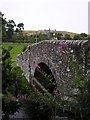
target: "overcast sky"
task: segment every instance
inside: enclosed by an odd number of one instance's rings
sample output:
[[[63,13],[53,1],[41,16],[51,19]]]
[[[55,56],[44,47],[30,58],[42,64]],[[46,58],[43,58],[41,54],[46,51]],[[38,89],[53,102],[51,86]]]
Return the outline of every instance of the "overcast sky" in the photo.
[[[88,0],[0,0],[0,10],[4,15],[7,19],[12,19],[14,20],[16,24],[22,22],[24,23],[24,26],[25,30],[38,30],[49,29],[49,28],[54,30],[54,29],[62,31],[68,31],[78,33],[84,33],[82,32],[88,33]]]

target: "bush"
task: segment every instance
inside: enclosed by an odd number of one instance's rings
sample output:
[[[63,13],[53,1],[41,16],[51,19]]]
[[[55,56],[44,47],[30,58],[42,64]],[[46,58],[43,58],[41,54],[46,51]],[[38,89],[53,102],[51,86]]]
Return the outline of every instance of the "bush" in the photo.
[[[73,40],[80,40],[81,38],[80,34],[75,34],[73,38]]]
[[[49,98],[44,97],[41,93],[38,92],[34,93],[36,92],[32,92],[32,95],[31,93],[30,97],[26,103],[26,112],[28,115],[30,119],[31,120],[50,120],[52,113],[53,113],[52,108],[52,101],[51,104]]]
[[[2,77],[2,95],[3,93],[2,102],[2,111],[3,115],[2,116],[3,120],[9,120],[9,115],[13,115],[22,105],[17,96],[20,94],[28,94],[30,93],[30,89],[28,81],[26,79],[22,73],[22,70],[18,67],[14,67],[13,69],[12,65],[10,53],[9,51],[3,48],[2,51],[2,74],[3,72]],[[9,47],[9,49],[10,51],[12,47]]]

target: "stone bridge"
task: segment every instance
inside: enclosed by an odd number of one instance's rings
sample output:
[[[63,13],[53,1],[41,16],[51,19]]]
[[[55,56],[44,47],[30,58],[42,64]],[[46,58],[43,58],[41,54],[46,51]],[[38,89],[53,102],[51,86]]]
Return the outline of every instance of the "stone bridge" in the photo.
[[[61,40],[46,40],[44,41],[30,45],[27,48],[24,52],[17,56],[17,65],[20,66],[23,71],[23,72],[27,79],[31,84],[33,86],[37,87],[38,90],[43,89],[44,91],[47,90],[51,93],[53,92],[54,88],[54,87],[58,87],[58,88],[62,94],[66,94],[72,92],[72,91],[75,87],[75,80],[77,76],[77,73],[81,71],[81,70],[87,74],[89,74],[90,72],[89,67],[90,69],[90,41],[88,40],[65,40],[67,41]],[[53,83],[55,84],[51,85],[51,83],[51,82]],[[49,80],[46,79],[49,78]],[[50,80],[51,79],[51,81],[50,83]],[[44,77],[48,77],[46,78]]]

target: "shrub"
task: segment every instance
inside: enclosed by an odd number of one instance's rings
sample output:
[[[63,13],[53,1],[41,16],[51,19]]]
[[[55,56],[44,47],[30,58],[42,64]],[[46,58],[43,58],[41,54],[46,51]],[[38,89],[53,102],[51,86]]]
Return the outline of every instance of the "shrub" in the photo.
[[[3,72],[2,77],[2,95],[3,93],[2,102],[2,119],[5,120],[9,120],[9,115],[13,115],[17,110],[18,112],[18,109],[22,106],[21,101],[19,101],[18,97],[17,99],[18,94],[25,94],[25,93],[29,94],[30,90],[29,84],[28,82],[22,73],[21,69],[18,67],[13,68],[12,65],[10,53],[9,51],[3,48],[2,51],[2,74]]]
[[[30,96],[30,97],[26,103],[26,111],[30,119],[31,120],[50,120],[51,116],[53,112],[51,108],[52,104],[52,101],[51,104],[49,98],[45,98],[41,93],[37,92],[35,93],[34,91]]]

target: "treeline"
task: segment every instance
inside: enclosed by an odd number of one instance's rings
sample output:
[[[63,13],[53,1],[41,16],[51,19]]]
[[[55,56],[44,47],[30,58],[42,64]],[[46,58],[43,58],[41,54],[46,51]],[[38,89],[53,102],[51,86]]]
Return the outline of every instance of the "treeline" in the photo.
[[[54,32],[50,33],[50,39],[64,40],[85,40],[90,39],[90,35],[89,35],[85,33],[77,34],[73,35],[73,37],[69,34],[68,33],[64,34],[59,32],[53,33]]]
[[[89,35],[85,33],[77,34],[73,35],[73,37],[69,34],[68,33],[64,34],[60,32],[56,31],[50,31],[50,30],[49,28],[48,32],[45,33],[45,30],[44,32],[40,32],[36,31],[37,32],[30,35],[26,34],[25,35],[23,31],[24,29],[24,23],[21,23],[23,22],[17,24],[17,26],[14,20],[6,20],[8,19],[4,18],[4,14],[2,17],[2,41],[5,42],[15,42],[20,43],[25,42],[29,43],[27,42],[33,43],[38,42],[44,40],[49,40],[53,39],[58,40],[83,40],[90,39],[90,35]]]
[[[22,31],[24,30],[24,24],[22,23],[18,23],[17,26],[14,20],[6,20],[6,17],[5,19],[3,14],[2,16],[2,41],[5,42],[13,42],[15,36],[19,36],[19,39],[22,35]]]
[[[33,34],[28,36],[28,35],[23,34],[24,26],[24,24],[22,22],[17,24],[17,26],[14,20],[6,20],[8,19],[4,18],[4,14],[2,17],[2,41],[5,42],[32,42],[30,43],[38,42],[42,40],[48,39],[48,36],[44,34],[38,33],[40,34]]]

